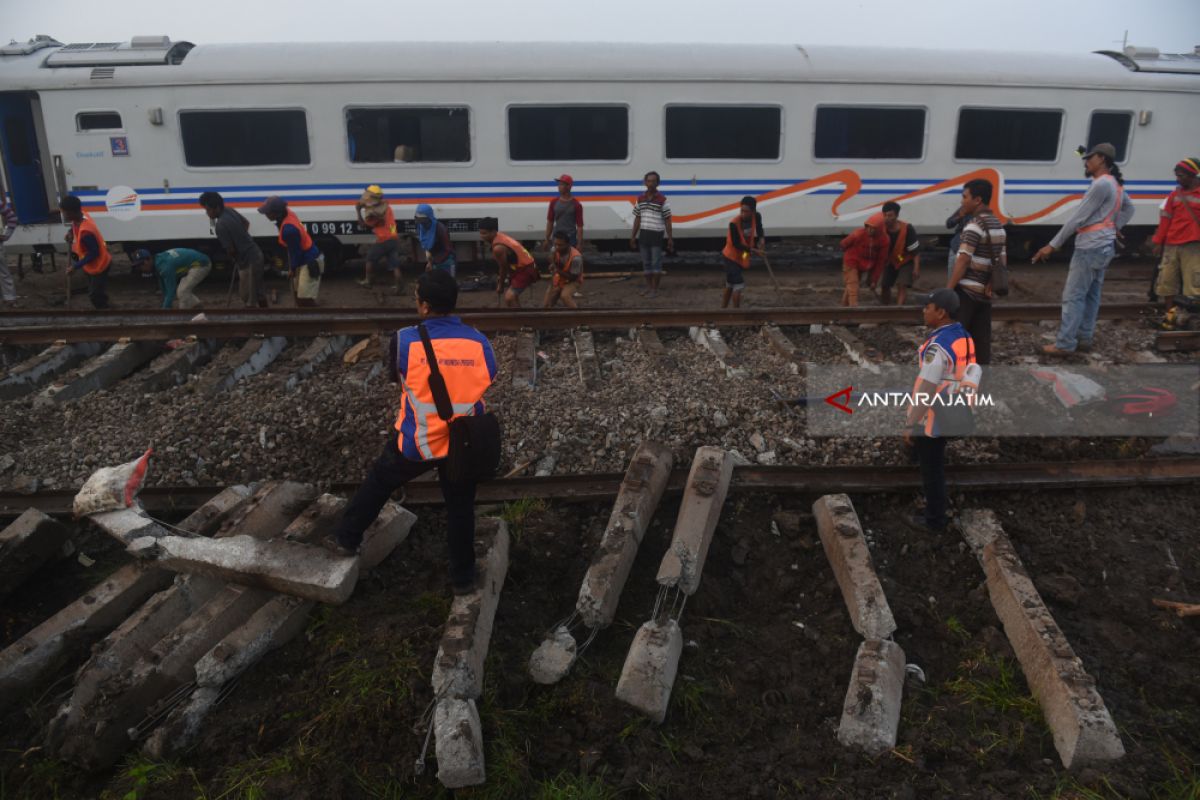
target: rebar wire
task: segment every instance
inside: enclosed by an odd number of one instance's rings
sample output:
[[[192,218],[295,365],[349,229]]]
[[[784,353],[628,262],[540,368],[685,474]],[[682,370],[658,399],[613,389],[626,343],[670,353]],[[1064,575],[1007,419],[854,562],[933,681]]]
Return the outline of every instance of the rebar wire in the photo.
[[[679,602],[678,609],[673,614],[671,618],[678,622],[681,618],[687,602],[690,596],[680,591],[679,595],[681,599]]]
[[[660,585],[651,616],[651,619],[657,619],[658,617],[667,593],[670,588],[664,585]]]
[[[578,610],[575,610],[567,617],[557,622],[545,633],[544,638],[552,638],[560,627],[566,627],[568,632],[572,631],[576,622],[580,616]]]
[[[600,628],[595,628],[593,629],[589,629],[589,635],[582,645],[577,647],[576,652],[576,659],[578,659],[596,638],[600,631]]]
[[[447,687],[443,685],[442,689],[435,694],[423,711],[413,729],[414,733],[420,734],[424,728],[425,736],[423,745],[419,755],[414,764],[414,775],[419,776],[424,773],[427,750],[434,729],[436,705],[444,695]]]
[[[163,527],[180,534],[187,538],[196,538],[200,536],[199,533],[187,530],[171,524],[150,515],[141,509],[142,513],[150,520]]]
[[[231,695],[238,684],[242,675],[240,673],[221,686],[213,703],[213,707],[219,706]]]
[[[159,703],[155,712],[148,715],[130,731],[130,738],[134,740],[140,739],[147,733],[159,725],[170,713],[176,707],[186,700],[192,693],[197,686],[194,681],[183,685]]]

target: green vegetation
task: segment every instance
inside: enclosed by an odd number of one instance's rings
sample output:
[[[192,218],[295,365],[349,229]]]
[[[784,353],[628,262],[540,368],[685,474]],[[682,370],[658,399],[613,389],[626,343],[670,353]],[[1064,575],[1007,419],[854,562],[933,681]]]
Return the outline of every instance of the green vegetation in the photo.
[[[510,536],[514,543],[520,543],[524,533],[524,524],[529,515],[545,512],[548,507],[546,501],[540,498],[524,498],[504,504],[501,517],[507,523]]]

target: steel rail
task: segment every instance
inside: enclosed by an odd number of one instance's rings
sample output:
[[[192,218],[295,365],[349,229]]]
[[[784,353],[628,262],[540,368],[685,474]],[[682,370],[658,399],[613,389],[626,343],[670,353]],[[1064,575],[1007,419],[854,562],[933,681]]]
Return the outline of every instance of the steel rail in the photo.
[[[947,471],[948,488],[960,491],[1090,488],[1186,484],[1200,482],[1200,457],[956,465]],[[867,466],[829,467],[797,466],[747,466],[734,468],[732,492],[881,493],[915,490],[921,486],[919,471],[913,466]],[[623,477],[619,472],[535,477],[500,478],[478,486],[477,503],[494,503],[535,497],[566,502],[608,501],[616,495]],[[138,497],[150,513],[185,513],[194,510],[224,488],[220,486],[151,486],[143,489]],[[13,517],[32,507],[52,515],[69,515],[77,488],[44,490],[28,494],[10,491],[0,492],[0,517]],[[443,503],[437,480],[418,480],[406,485],[406,504],[417,506]],[[682,493],[688,470],[679,468],[672,473],[667,490],[675,494]],[[358,484],[334,483],[325,490],[343,495],[354,491]]]
[[[485,332],[504,332],[524,329],[559,330],[583,327],[594,329],[625,330],[645,325],[665,328],[699,326],[729,327],[754,326],[770,323],[781,325],[840,324],[920,323],[919,309],[913,306],[843,307],[775,307],[748,309],[633,309],[462,311],[462,320]],[[292,314],[277,313],[257,315],[250,319],[212,319],[202,322],[107,322],[102,314],[96,324],[70,326],[73,317],[37,325],[0,327],[0,342],[7,344],[29,344],[68,341],[162,340],[190,336],[219,339],[253,336],[314,336],[324,334],[347,334],[366,335],[412,325],[418,320],[414,313],[381,311],[350,315],[304,312]],[[998,304],[993,311],[993,320],[1033,322],[1060,317],[1060,304]],[[1129,318],[1158,309],[1149,303],[1114,303],[1100,306],[1100,318]]]

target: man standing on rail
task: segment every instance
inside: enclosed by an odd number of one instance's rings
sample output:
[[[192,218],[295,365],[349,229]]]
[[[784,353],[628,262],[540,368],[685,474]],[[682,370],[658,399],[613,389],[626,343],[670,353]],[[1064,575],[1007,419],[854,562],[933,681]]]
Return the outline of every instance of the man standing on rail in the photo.
[[[1169,308],[1173,307],[1178,296],[1186,297],[1190,306],[1200,300],[1200,158],[1184,158],[1175,165],[1174,172],[1178,186],[1169,194],[1162,208],[1158,227],[1152,238],[1154,255],[1162,257],[1155,292],[1167,301]]]
[[[670,208],[664,195],[658,191],[660,176],[655,170],[644,175],[645,192],[639,195],[633,209],[634,220],[630,243],[632,248],[640,251],[646,287],[640,294],[652,298],[657,296],[662,273],[663,253],[673,251],[673,234]]]
[[[3,243],[9,239],[15,231],[18,224],[18,219],[15,210],[6,197],[0,194],[0,226],[2,230],[0,234],[0,298],[6,304],[15,304],[17,299],[14,282],[7,265],[7,259]]]
[[[71,223],[71,229],[66,236],[66,240],[71,246],[73,258],[67,269],[68,277],[75,269],[82,269],[88,277],[88,295],[95,309],[105,309],[110,306],[106,289],[108,273],[112,258],[97,225],[87,213],[83,211],[80,199],[73,195],[67,195],[60,201],[60,209],[65,220]]]
[[[156,275],[163,296],[162,309],[171,309],[178,294],[178,304],[180,309],[198,308],[201,304],[193,291],[210,274],[212,265],[208,256],[196,250],[185,248],[173,248],[154,255],[147,249],[139,249],[132,255],[131,264],[145,276]]]
[[[210,220],[218,242],[237,271],[239,294],[244,306],[269,307],[263,282],[264,258],[262,251],[249,233],[249,221],[238,211],[225,205],[223,198],[218,192],[207,191],[200,194],[199,201]]]
[[[360,286],[371,288],[373,273],[380,268],[392,272],[394,280],[393,291],[397,295],[401,293],[400,238],[393,212],[385,198],[382,188],[378,185],[371,185],[366,188],[355,207],[359,223],[373,232],[376,241],[367,249],[364,280],[358,282]]]
[[[316,306],[324,264],[324,256],[314,244],[304,225],[283,199],[277,196],[270,196],[257,210],[276,224],[279,230],[278,242],[286,248],[289,270],[292,280],[296,306]]]
[[[573,177],[565,173],[556,178],[558,196],[551,200],[548,208],[545,238],[541,244],[541,248],[549,248],[553,233],[559,231],[567,232],[570,245],[582,250],[584,220],[583,207],[579,200],[572,196]]]
[[[965,329],[952,318],[959,308],[959,296],[949,288],[933,290],[926,298],[922,313],[924,323],[932,332],[918,350],[919,373],[913,389],[913,403],[908,409],[903,437],[906,447],[912,448],[919,464],[926,504],[923,516],[904,516],[902,522],[917,531],[940,533],[947,529],[947,493],[944,468],[947,436],[952,434],[948,424],[950,409],[961,410],[958,406],[936,405],[935,395],[945,400],[955,395],[971,393],[978,387],[981,371],[976,362],[973,341]]]
[[[391,380],[401,385],[400,410],[381,454],[347,506],[334,535],[336,545],[345,555],[357,552],[365,532],[394,491],[433,468],[439,468],[439,481],[447,512],[447,534],[452,590],[457,595],[470,593],[475,587],[475,483],[451,483],[440,467],[449,449],[449,423],[440,419],[430,383],[431,373],[419,328],[413,326],[396,332],[391,338],[388,363]],[[484,413],[483,395],[496,377],[497,367],[492,347],[485,336],[453,315],[459,287],[449,272],[434,270],[419,275],[416,292],[416,308],[426,330],[456,416]]]
[[[432,207],[427,204],[419,204],[416,210],[415,219],[418,243],[426,254],[426,271],[437,269],[448,272],[452,277],[456,277],[456,255],[447,226],[438,220]]]
[[[889,247],[881,284],[881,305],[891,305],[891,288],[897,286],[897,304],[904,305],[906,301],[907,291],[919,277],[920,261],[920,243],[914,226],[899,219],[900,205],[892,200],[883,205],[881,210],[884,217],[884,229],[889,239]]]
[[[727,308],[731,301],[734,308],[739,308],[745,287],[744,271],[750,268],[751,253],[763,256],[765,241],[761,214],[756,211],[757,201],[753,196],[745,196],[740,200],[739,213],[728,224],[726,242],[722,252],[726,280],[722,296],[722,309]]]
[[[535,260],[525,247],[508,235],[498,231],[498,221],[491,217],[480,220],[478,227],[481,240],[489,247],[493,258],[498,268],[498,278],[496,286],[496,295],[502,295],[504,305],[511,308],[520,308],[519,295],[540,278]]]
[[[1052,356],[1062,356],[1091,349],[1105,272],[1115,253],[1115,242],[1119,231],[1134,215],[1134,206],[1123,188],[1124,178],[1115,163],[1116,151],[1111,143],[1099,143],[1083,155],[1085,174],[1092,182],[1075,212],[1048,244],[1036,252],[1031,262],[1045,261],[1054,252],[1060,249],[1072,234],[1078,233],[1062,295],[1062,318],[1056,342],[1043,347],[1041,353]]]
[[[841,306],[856,307],[862,276],[876,274],[882,270],[887,258],[889,242],[888,236],[884,230],[885,219],[883,213],[876,213],[869,217],[861,228],[854,231],[840,242],[840,246],[843,251],[843,274],[844,290],[841,302]]]
[[[551,284],[547,289],[543,304],[543,308],[551,308],[559,299],[567,307],[573,310],[578,308],[573,296],[576,289],[580,287],[583,279],[583,258],[578,249],[572,247],[564,231],[553,234],[554,247],[551,256]]]
[[[964,227],[953,270],[946,286],[958,294],[960,305],[956,317],[970,335],[975,343],[977,362],[981,365],[990,364],[992,333],[992,265],[1007,265],[1006,230],[990,209],[993,187],[988,180],[976,179],[966,183],[962,191],[962,214],[967,223]]]

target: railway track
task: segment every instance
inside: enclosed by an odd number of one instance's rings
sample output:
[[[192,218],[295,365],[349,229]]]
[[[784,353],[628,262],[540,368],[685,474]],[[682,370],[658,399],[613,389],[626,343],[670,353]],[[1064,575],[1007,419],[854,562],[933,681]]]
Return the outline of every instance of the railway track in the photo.
[[[951,490],[966,491],[1093,488],[1186,484],[1200,481],[1200,458],[1181,458],[1105,460],[956,465],[947,471],[947,482]],[[916,490],[921,486],[917,467],[889,466],[745,466],[735,468],[731,492],[880,493]],[[491,503],[537,498],[568,502],[604,501],[616,496],[623,473],[599,473],[530,477],[501,478],[479,485],[476,502]],[[138,497],[150,513],[190,513],[224,488],[223,486],[158,486],[143,488]],[[32,506],[49,515],[68,516],[78,487],[24,493],[9,491],[0,492],[0,517],[14,517]],[[426,505],[443,503],[437,480],[425,479],[407,485],[405,505]],[[686,482],[687,469],[675,469],[667,486],[670,493],[681,493]],[[336,494],[351,494],[358,484],[334,482],[326,490]]]
[[[193,323],[194,313],[172,311],[58,312],[51,314],[16,312],[0,314],[0,343],[12,345],[119,340],[150,341],[194,336],[203,339],[225,339],[259,335],[271,336],[366,335],[416,324],[416,314],[365,308],[327,310],[271,309],[263,311],[206,311],[207,320]],[[461,319],[486,333],[524,330],[561,330],[584,327],[596,330],[626,330],[646,325],[663,328],[699,326],[742,327],[773,323],[778,325],[918,323],[919,310],[913,306],[855,307],[820,306],[741,309],[593,309],[577,311],[554,310],[464,311]],[[1060,304],[1000,304],[993,310],[994,321],[1036,322],[1060,317]],[[1100,308],[1101,319],[1128,319],[1158,310],[1155,303],[1107,303]]]

